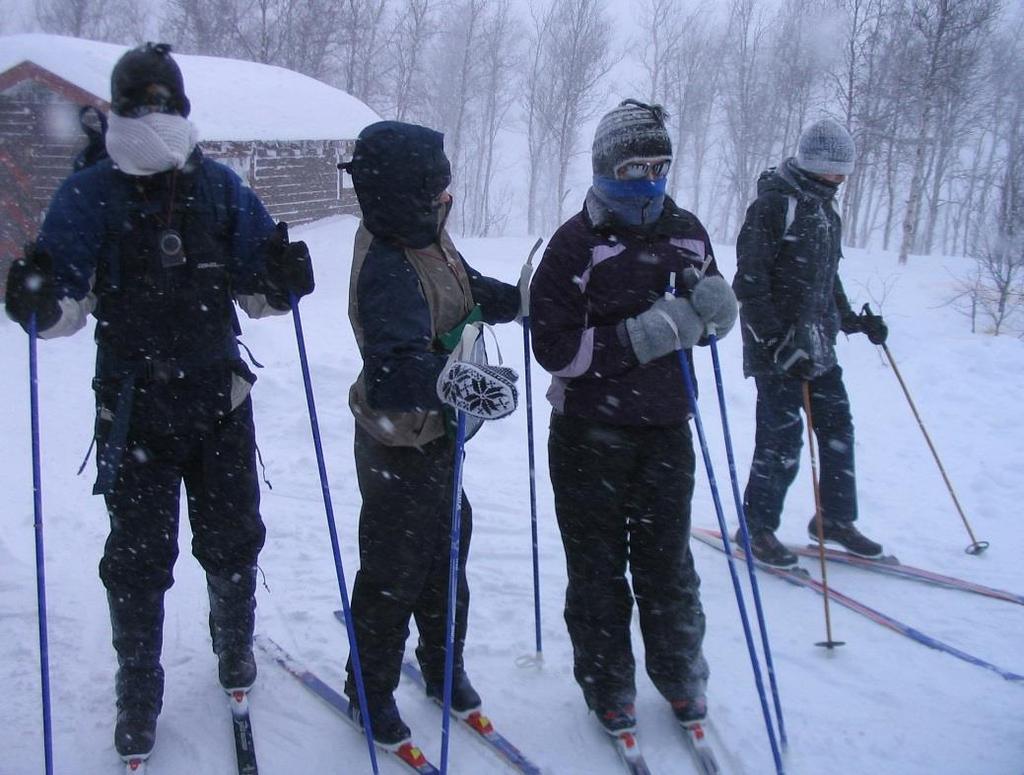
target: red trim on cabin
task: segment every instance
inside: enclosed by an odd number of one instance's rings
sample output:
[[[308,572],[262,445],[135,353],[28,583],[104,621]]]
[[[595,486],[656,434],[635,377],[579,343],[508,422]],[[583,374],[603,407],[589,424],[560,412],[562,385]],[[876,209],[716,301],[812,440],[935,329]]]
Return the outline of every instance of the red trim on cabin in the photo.
[[[109,110],[109,103],[88,91],[64,79],[50,71],[30,61],[26,60],[0,73],[0,92],[4,91],[25,80],[35,81],[66,98],[70,102],[80,105],[91,105],[105,112]]]

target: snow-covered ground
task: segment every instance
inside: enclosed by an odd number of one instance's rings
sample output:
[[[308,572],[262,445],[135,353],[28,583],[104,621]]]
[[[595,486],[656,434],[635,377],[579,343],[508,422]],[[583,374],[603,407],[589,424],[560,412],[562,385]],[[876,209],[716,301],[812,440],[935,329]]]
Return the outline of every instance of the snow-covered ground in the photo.
[[[861,527],[905,562],[1023,593],[1024,414],[1024,347],[1019,339],[969,334],[968,322],[945,304],[963,261],[917,258],[901,269],[893,255],[850,250],[841,271],[855,307],[868,300],[890,323],[890,346],[978,537],[992,542],[980,558],[964,554],[967,535],[882,349],[857,336],[838,345],[856,422]],[[825,637],[822,598],[764,575],[760,580],[790,742],[784,761],[789,774],[1020,775],[1024,770],[1024,686],[905,638],[836,605],[831,610],[834,636],[848,645],[831,653],[814,645]],[[520,667],[518,658],[535,652],[525,410],[485,428],[470,444],[464,478],[476,521],[469,570],[472,598],[467,667],[496,725],[551,774],[596,775],[621,771],[613,750],[586,711],[571,674],[571,650],[562,619],[565,567],[546,474],[547,376],[533,365],[537,436],[543,665]],[[94,466],[75,476],[91,437],[93,346],[88,334],[39,344],[44,523],[55,763],[57,773],[113,773],[119,766],[112,745],[114,663],[104,593],[96,573],[107,528],[102,499],[90,495]],[[347,651],[344,629],[331,614],[340,604],[292,325],[286,317],[244,323],[245,341],[264,365],[254,392],[258,437],[273,489],[262,493],[268,540],[261,562],[258,628],[301,658],[324,679],[340,688]],[[0,396],[9,408],[0,417],[5,463],[0,469],[0,698],[0,774],[43,772],[30,451],[27,337],[5,319],[0,324]],[[293,231],[311,245],[319,287],[301,307],[346,575],[351,583],[357,569],[356,525],[359,504],[352,459],[353,424],[346,393],[360,366],[345,307],[355,220],[339,217]],[[181,531],[177,582],[167,597],[164,656],[168,686],[150,770],[155,775],[233,772],[234,756],[228,712],[210,652],[203,576],[189,552],[187,519]],[[837,566],[828,573],[833,586],[923,631],[1011,671],[1024,673],[1024,607]],[[726,773],[774,772],[725,556],[695,543],[709,628],[705,648],[712,670],[710,698],[714,724],[729,749],[721,755]],[[292,678],[261,655],[261,675],[251,701],[262,773],[370,773],[364,740]],[[646,757],[654,773],[693,773],[667,707],[641,670],[637,707]],[[740,478],[744,481],[753,441],[754,388],[741,377],[739,336],[734,333],[719,345]],[[702,410],[729,525],[735,520],[708,351],[696,357]],[[512,282],[533,240],[522,238],[456,241],[474,267]],[[439,759],[440,713],[405,682],[398,689],[399,706],[429,758]],[[491,754],[457,728],[452,738],[450,772],[468,775],[506,771]],[[806,452],[779,534],[801,543],[813,500]],[[705,472],[699,466],[693,523],[714,528],[716,519]],[[522,370],[522,329],[514,324],[497,329],[505,360]],[[733,248],[718,246],[724,275],[734,274]],[[381,773],[402,772],[395,762],[381,758]]]

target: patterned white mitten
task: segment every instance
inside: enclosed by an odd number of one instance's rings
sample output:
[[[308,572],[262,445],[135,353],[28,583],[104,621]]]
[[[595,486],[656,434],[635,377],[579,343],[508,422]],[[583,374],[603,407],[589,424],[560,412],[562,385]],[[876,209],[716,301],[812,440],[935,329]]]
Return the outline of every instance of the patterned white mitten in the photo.
[[[500,418],[512,413],[518,405],[518,394],[514,384],[519,376],[512,368],[473,363],[460,360],[450,360],[439,375],[436,392],[443,402],[473,417],[488,420]]]

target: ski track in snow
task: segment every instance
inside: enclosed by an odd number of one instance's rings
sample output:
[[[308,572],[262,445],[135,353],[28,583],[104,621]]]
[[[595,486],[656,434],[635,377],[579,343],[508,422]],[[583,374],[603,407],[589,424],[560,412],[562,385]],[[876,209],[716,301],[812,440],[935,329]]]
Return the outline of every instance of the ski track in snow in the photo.
[[[850,249],[841,271],[856,308],[866,300],[890,322],[889,345],[976,533],[992,545],[983,557],[966,556],[967,535],[885,356],[860,336],[838,343],[856,425],[861,527],[904,562],[1024,593],[1021,462],[1024,458],[1024,350],[1017,339],[969,334],[968,321],[943,304],[966,261],[916,257],[901,268],[892,254]],[[848,644],[830,653],[813,645],[825,637],[821,597],[759,574],[790,744],[785,759],[788,774],[1019,775],[1024,771],[1024,687],[925,647],[832,604],[833,635]],[[495,726],[548,773],[600,775],[621,771],[613,748],[585,710],[571,670],[571,650],[562,620],[564,561],[546,475],[547,374],[532,364],[540,543],[543,664],[523,668],[516,661],[535,652],[525,408],[484,428],[468,447],[464,484],[475,511],[469,572],[473,602],[465,661]],[[75,476],[91,437],[93,346],[88,332],[39,345],[49,649],[56,773],[115,773],[119,766],[112,745],[114,661],[104,593],[96,573],[107,529],[102,499],[91,496],[94,463]],[[261,561],[257,625],[337,689],[343,685],[346,633],[331,614],[340,604],[292,325],[286,317],[243,322],[244,340],[264,365],[253,393],[258,439],[273,490],[262,488],[268,539]],[[1,775],[42,772],[42,731],[39,688],[26,336],[5,318],[0,321],[0,393],[8,405],[0,420],[8,463],[0,469],[0,619]],[[347,287],[355,220],[338,217],[292,230],[309,244],[316,265],[318,290],[301,307],[341,553],[349,587],[357,570],[356,528],[359,505],[352,458],[352,422],[346,394],[361,365],[347,318]],[[204,579],[189,551],[190,532],[183,518],[175,586],[168,592],[164,650],[167,686],[150,772],[154,775],[233,772],[234,756],[227,702],[219,688],[209,642]],[[1024,672],[1024,613],[1019,606],[831,565],[828,578],[836,588],[939,639],[1015,672]],[[712,671],[709,695],[715,727],[733,749],[720,757],[732,773],[772,773],[774,769],[724,556],[695,542],[708,628],[705,649]],[[251,704],[256,747],[263,775],[300,771],[370,772],[365,743],[324,704],[265,658]],[[643,671],[643,648],[634,622],[640,736],[647,761],[656,774],[694,771],[668,710]],[[753,443],[754,387],[741,373],[739,334],[719,344],[737,466],[743,486]],[[736,525],[709,351],[695,353],[702,412],[730,534]],[[456,242],[476,269],[513,282],[532,238],[462,239]],[[396,698],[426,755],[440,764],[440,713],[404,681]],[[781,539],[802,543],[813,505],[806,452],[784,514]],[[452,731],[450,772],[471,775],[509,771],[463,731]],[[706,476],[699,462],[693,524],[718,528]],[[511,324],[496,329],[504,360],[522,373],[522,331]],[[729,279],[735,266],[732,246],[719,245],[719,263]],[[884,280],[894,281],[882,305],[869,295]],[[381,756],[381,773],[403,771]],[[736,566],[745,589],[746,567]]]

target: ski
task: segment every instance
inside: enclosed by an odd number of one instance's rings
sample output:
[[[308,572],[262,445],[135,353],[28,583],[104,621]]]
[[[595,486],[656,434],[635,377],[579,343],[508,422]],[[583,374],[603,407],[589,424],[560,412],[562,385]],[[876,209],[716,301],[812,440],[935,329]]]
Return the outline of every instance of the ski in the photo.
[[[541,775],[541,768],[532,762],[515,746],[496,730],[488,717],[478,709],[466,714],[461,714],[452,710],[451,715],[474,734],[474,738],[484,743],[513,769],[526,775]],[[425,689],[425,683],[419,668],[409,660],[403,660],[402,672],[418,683],[420,687]]]
[[[993,672],[1009,681],[1024,681],[1024,676],[1004,669],[937,639],[870,607],[865,604],[838,591],[829,584],[828,593],[830,599],[847,608],[877,623],[924,645],[949,654],[969,663]],[[761,570],[798,586],[809,588],[820,594],[825,594],[825,588],[820,581],[813,578],[803,569],[792,570],[775,567],[757,561],[757,567]],[[693,528],[692,533],[694,538],[724,553],[723,543],[719,532],[700,528]],[[736,557],[745,561],[745,554],[742,548],[734,547],[733,552]]]
[[[125,771],[126,775],[144,775],[147,771],[147,764],[148,754],[144,757],[134,756],[126,758],[122,757],[125,767]]]
[[[258,775],[258,770],[249,710],[248,691],[239,689],[228,692],[235,743],[237,766],[239,775]]]
[[[472,732],[475,738],[485,744],[508,765],[517,771],[529,775],[541,775],[541,769],[528,758],[513,744],[496,730],[489,718],[478,709],[467,714],[461,714],[452,710],[451,715],[466,728]],[[421,672],[417,665],[409,660],[403,660],[402,672],[425,690],[426,685]],[[337,609],[333,615],[344,624],[344,612]]]
[[[274,661],[307,688],[323,700],[359,733],[364,734],[363,728],[347,714],[348,700],[340,693],[302,665],[273,640],[265,635],[259,634],[255,637],[255,644]],[[375,743],[377,748],[395,758],[407,768],[420,775],[440,775],[440,771],[426,759],[420,748],[409,740],[397,748],[385,746]]]
[[[722,770],[718,762],[708,736],[709,729],[707,719],[701,721],[697,721],[680,724],[684,737],[701,775],[721,775]]]
[[[844,551],[825,547],[825,556],[827,560],[888,575],[916,580],[945,588],[956,589],[1018,604],[1024,605],[1024,595],[986,586],[981,584],[904,564],[890,556],[880,559],[869,559]],[[820,553],[816,544],[812,546],[787,546],[791,551],[800,556],[817,559]]]
[[[630,775],[651,775],[651,771],[644,760],[635,731],[624,731],[611,736],[610,739],[615,747],[621,761]]]

